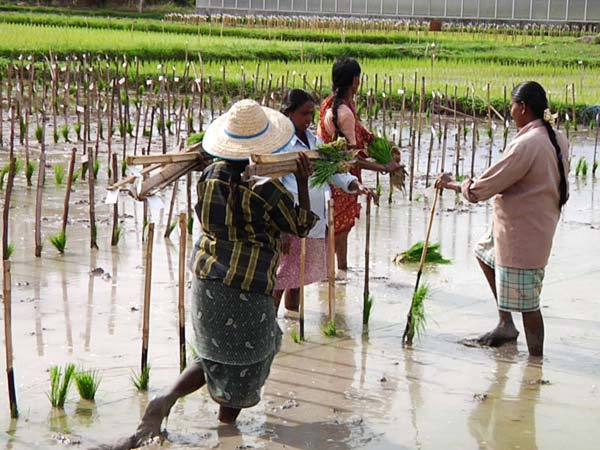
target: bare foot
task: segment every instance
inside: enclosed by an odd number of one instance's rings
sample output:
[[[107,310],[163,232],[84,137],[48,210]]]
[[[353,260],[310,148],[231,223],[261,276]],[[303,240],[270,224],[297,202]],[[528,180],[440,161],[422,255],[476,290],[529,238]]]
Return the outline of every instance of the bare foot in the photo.
[[[508,342],[512,342],[516,340],[519,334],[518,330],[514,326],[512,323],[508,325],[499,325],[491,331],[480,336],[476,341],[478,344],[491,347],[498,347]]]
[[[169,414],[171,408],[177,400],[175,396],[168,394],[154,397],[148,404],[141,421],[134,435],[129,438],[130,442],[138,446],[145,441],[156,436],[160,435],[162,422]]]
[[[235,424],[236,420],[238,416],[242,409],[226,407],[221,405],[219,408],[218,420],[223,423],[228,424]]]

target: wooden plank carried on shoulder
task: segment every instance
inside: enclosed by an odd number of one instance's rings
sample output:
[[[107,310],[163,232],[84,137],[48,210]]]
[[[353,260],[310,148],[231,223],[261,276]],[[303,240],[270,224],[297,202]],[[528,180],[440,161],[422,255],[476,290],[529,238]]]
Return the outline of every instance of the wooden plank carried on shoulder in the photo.
[[[263,155],[251,155],[250,159],[251,161],[242,176],[243,181],[247,181],[255,177],[263,177],[276,178],[295,172],[297,165],[297,152],[286,152],[282,153]],[[304,152],[312,161],[320,158],[319,152],[314,150]]]

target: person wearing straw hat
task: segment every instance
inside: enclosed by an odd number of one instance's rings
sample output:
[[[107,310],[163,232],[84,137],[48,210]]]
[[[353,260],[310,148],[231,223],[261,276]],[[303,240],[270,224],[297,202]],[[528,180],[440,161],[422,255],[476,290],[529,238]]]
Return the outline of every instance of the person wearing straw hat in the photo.
[[[512,312],[521,313],[529,352],[532,357],[543,357],[544,324],[540,308],[540,299],[546,267],[551,251],[553,239],[562,208],[568,200],[569,143],[566,137],[552,127],[552,119],[545,90],[539,83],[530,81],[521,83],[514,88],[511,95],[511,114],[519,131],[504,153],[501,160],[489,168],[477,179],[456,183],[449,174],[441,174],[436,181],[435,188],[452,190],[462,193],[467,200],[473,203],[495,198],[492,228],[475,247],[475,255],[496,300],[499,318],[497,326],[477,339],[479,344],[495,347],[516,340],[519,334],[512,317]]]
[[[220,405],[218,419],[224,423],[234,423],[241,409],[256,405],[260,400],[261,389],[266,381],[273,360],[280,347],[282,333],[276,321],[276,313],[272,296],[281,247],[281,233],[305,237],[319,218],[310,211],[308,180],[312,172],[312,165],[305,153],[299,153],[295,175],[298,193],[298,204],[279,180],[269,180],[251,185],[242,181],[241,176],[252,154],[271,154],[283,150],[294,136],[294,126],[287,117],[277,111],[261,106],[253,100],[240,100],[208,127],[203,140],[203,150],[217,159],[203,171],[197,187],[198,202],[195,208],[203,234],[197,242],[190,263],[193,274],[192,313],[197,357],[192,365],[184,371],[171,389],[150,401],[135,435],[129,438],[128,445],[135,445],[159,433],[162,422],[178,399],[199,389],[206,384],[211,397]]]

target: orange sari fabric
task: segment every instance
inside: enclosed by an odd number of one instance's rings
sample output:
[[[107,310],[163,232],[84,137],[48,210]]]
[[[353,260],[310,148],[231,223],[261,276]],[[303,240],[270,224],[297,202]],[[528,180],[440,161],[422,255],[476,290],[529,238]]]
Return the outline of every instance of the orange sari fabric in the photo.
[[[334,219],[335,235],[349,232],[354,227],[356,219],[360,217],[361,206],[358,202],[358,195],[347,193],[337,187],[330,185],[334,202]],[[361,123],[353,104],[343,103],[350,108],[354,116],[355,122],[356,147],[360,149],[365,149],[374,137]],[[328,110],[331,109],[333,101],[333,95],[326,98],[321,106],[319,123],[320,137],[324,143],[329,143],[338,138],[336,135],[329,135],[325,123],[325,117]],[[361,181],[361,169],[357,167],[350,171],[354,175]]]

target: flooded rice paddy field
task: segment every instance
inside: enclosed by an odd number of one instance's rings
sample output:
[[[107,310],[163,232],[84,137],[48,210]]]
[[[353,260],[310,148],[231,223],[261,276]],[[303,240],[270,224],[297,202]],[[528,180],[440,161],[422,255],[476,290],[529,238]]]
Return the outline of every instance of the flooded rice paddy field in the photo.
[[[242,412],[236,428],[217,424],[217,408],[204,389],[182,400],[173,409],[167,425],[168,437],[162,444],[152,443],[146,448],[293,449],[592,449],[600,438],[600,295],[597,288],[600,277],[600,193],[596,179],[577,180],[571,173],[571,199],[565,209],[556,237],[543,291],[543,312],[546,322],[546,355],[542,363],[529,361],[523,335],[516,344],[496,349],[465,347],[458,342],[495,326],[496,314],[491,294],[472,254],[472,247],[492,221],[492,204],[467,205],[449,192],[443,194],[434,222],[432,240],[442,244],[442,253],[454,263],[428,269],[423,280],[430,286],[426,331],[410,350],[400,344],[416,274],[416,266],[396,266],[391,258],[425,236],[431,194],[420,176],[412,203],[396,192],[392,206],[385,201],[372,211],[371,286],[374,302],[368,333],[363,333],[361,316],[364,267],[365,215],[351,234],[349,279],[336,287],[339,337],[325,338],[319,329],[327,319],[327,283],[310,286],[306,293],[306,342],[298,346],[289,337],[296,322],[280,319],[286,336],[259,405]],[[16,245],[12,259],[14,360],[20,419],[10,420],[5,376],[0,377],[0,449],[88,448],[109,443],[133,432],[149,398],[170,385],[178,373],[177,279],[179,238],[163,239],[167,212],[151,210],[151,219],[157,226],[154,249],[149,360],[152,368],[149,393],[138,393],[131,382],[132,370],[138,370],[141,350],[144,267],[142,206],[123,194],[118,201],[123,231],[119,246],[110,248],[112,208],[98,203],[98,250],[90,251],[87,205],[87,183],[76,182],[72,199],[66,254],[61,257],[46,239],[59,230],[65,186],[54,186],[50,170],[44,191],[43,230],[45,241],[42,258],[35,258],[33,239],[35,189],[26,189],[23,174],[17,177],[10,216],[10,241]],[[47,396],[50,365],[70,363],[99,370],[102,380],[95,403],[80,400],[73,388],[63,411],[51,409]],[[576,158],[585,155],[591,168],[593,140],[583,134],[573,137]],[[476,164],[480,173],[487,159],[486,141],[483,137]],[[102,168],[96,196],[102,199],[107,175]],[[185,211],[185,191],[181,188],[176,211]],[[426,143],[419,159],[420,174],[424,172]],[[187,253],[200,234],[196,223]],[[449,140],[448,162],[453,158],[453,140]],[[189,313],[186,338],[192,339]],[[367,183],[374,186],[374,176],[367,174]],[[433,167],[439,167],[437,145]],[[169,190],[162,195],[166,204],[171,195]],[[50,159],[62,158],[56,150]]]

